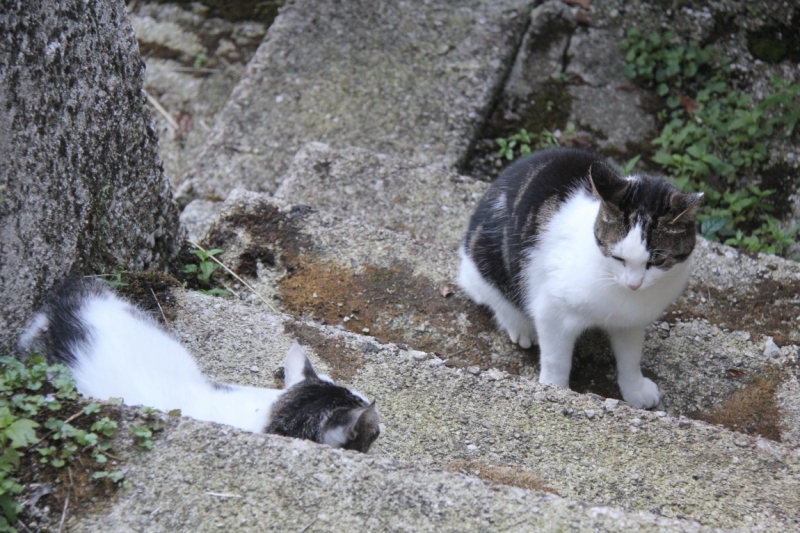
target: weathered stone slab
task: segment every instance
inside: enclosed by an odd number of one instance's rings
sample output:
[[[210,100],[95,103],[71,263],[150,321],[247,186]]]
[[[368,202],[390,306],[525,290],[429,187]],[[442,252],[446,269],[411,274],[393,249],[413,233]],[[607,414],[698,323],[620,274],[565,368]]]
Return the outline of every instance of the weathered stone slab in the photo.
[[[0,185],[0,259],[0,352],[12,348],[20,328],[52,284],[67,274],[162,268],[176,249],[179,216],[157,154],[157,139],[142,89],[143,67],[123,1],[87,2],[76,0],[31,1],[5,1],[0,12]]]
[[[437,354],[454,367],[496,368],[533,379],[538,376],[538,348],[522,351],[497,330],[488,311],[473,304],[455,286],[458,260],[453,247],[415,241],[408,236],[357,221],[275,203],[267,195],[237,191],[226,201],[218,224],[210,232],[206,246],[226,249],[223,259],[236,270],[259,278],[259,290],[273,299],[274,306],[292,314],[361,333],[365,331],[379,338]],[[796,446],[797,426],[790,410],[779,408],[799,399],[789,387],[778,395],[779,385],[795,378],[800,335],[796,295],[800,290],[800,269],[795,263],[767,256],[757,260],[720,245],[700,240],[696,249],[694,273],[684,295],[646,332],[644,371],[658,383],[665,397],[661,409],[676,415],[710,416],[719,410],[732,412],[727,424],[740,423],[739,430],[762,433]],[[607,340],[599,333],[589,332],[578,341],[573,367],[572,388],[619,399],[614,360]],[[756,394],[761,400],[743,400],[754,405],[743,409],[730,403],[743,394]],[[764,356],[767,336],[777,340],[778,356]],[[383,216],[392,218],[388,206]]]
[[[127,454],[129,486],[112,505],[94,515],[78,517],[67,522],[70,531],[93,532],[203,532],[214,531],[261,532],[311,531],[320,532],[364,531],[467,532],[538,530],[586,530],[609,532],[625,529],[650,532],[700,532],[713,530],[690,520],[668,519],[645,512],[626,512],[617,508],[589,505],[540,492],[486,483],[467,476],[423,468],[394,459],[332,449],[305,441],[243,433],[233,429],[186,420],[167,430],[151,452]]]
[[[582,529],[585,513],[599,521],[592,527],[619,529],[624,522],[604,526],[606,517],[616,517],[638,529],[654,523],[665,530],[698,529],[692,519],[710,527],[782,529],[800,520],[800,455],[786,446],[678,417],[634,409],[624,404],[543,385],[496,370],[485,371],[446,367],[440,358],[327,326],[317,326],[272,313],[261,302],[225,300],[176,289],[172,299],[177,318],[170,326],[198,358],[202,368],[212,379],[257,386],[276,386],[272,375],[293,338],[309,348],[315,366],[378,402],[384,433],[367,456],[334,450],[307,443],[249,434],[185,420],[158,439],[152,452],[127,454],[130,488],[109,509],[76,522],[77,530],[200,530],[225,528],[273,530],[290,527],[299,530],[320,515],[314,527],[342,530],[342,524],[360,524],[364,516],[398,516],[399,529],[420,523],[419,530],[480,530],[489,516],[492,530],[518,530],[517,523],[537,525],[536,517]],[[587,503],[574,505],[541,493],[488,486],[473,478],[489,473],[494,466],[540,478],[542,485],[566,498]],[[435,472],[435,468],[464,470],[468,477]],[[482,502],[477,516],[467,508],[476,500]],[[442,513],[427,514],[437,501]],[[428,490],[445,491],[431,500]],[[397,500],[397,492],[416,496]],[[625,509],[591,510],[595,506]],[[561,505],[571,510],[561,517]]]
[[[463,238],[465,223],[486,188],[486,184],[437,165],[417,165],[407,162],[404,158],[388,156],[357,148],[334,150],[322,143],[310,143],[302,148],[295,157],[274,197],[278,200],[293,204],[303,204],[338,218],[358,221],[375,227],[408,233],[418,241],[438,243],[455,249]]]
[[[385,3],[368,1],[303,0],[288,4],[272,26],[197,157],[199,161],[179,190],[179,202],[184,204],[196,197],[223,200],[233,188],[273,192],[296,151],[307,141],[327,142],[335,147],[357,146],[404,157],[415,162],[454,165],[465,159],[471,141],[487,114],[522,35],[530,2],[526,0],[463,0],[456,5],[446,1]]]

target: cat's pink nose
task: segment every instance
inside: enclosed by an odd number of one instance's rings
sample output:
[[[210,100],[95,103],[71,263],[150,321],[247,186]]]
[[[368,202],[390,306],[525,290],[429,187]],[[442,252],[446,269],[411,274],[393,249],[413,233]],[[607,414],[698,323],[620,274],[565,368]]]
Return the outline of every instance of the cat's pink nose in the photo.
[[[632,290],[636,290],[642,286],[643,280],[638,280],[640,281],[632,282],[628,282],[628,287]]]

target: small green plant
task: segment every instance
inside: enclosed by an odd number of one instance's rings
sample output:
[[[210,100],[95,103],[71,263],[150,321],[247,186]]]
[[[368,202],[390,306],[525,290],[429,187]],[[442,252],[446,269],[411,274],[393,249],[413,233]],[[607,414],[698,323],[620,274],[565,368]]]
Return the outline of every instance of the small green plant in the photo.
[[[77,400],[78,396],[67,368],[62,365],[48,365],[40,356],[33,356],[24,363],[10,357],[0,357],[0,445],[2,451],[0,461],[0,532],[16,531],[17,514],[23,509],[21,503],[16,499],[23,489],[21,477],[32,464],[38,463],[43,468],[61,469],[76,463],[93,465],[95,479],[105,478],[116,484],[125,478],[120,470],[107,468],[108,456],[118,424],[107,416],[102,416],[103,409],[97,404],[80,405]],[[74,413],[66,417],[60,413],[65,412]]]
[[[705,193],[703,208],[698,216],[704,237],[756,251],[781,254],[793,243],[796,230],[781,228],[780,221],[772,216],[773,208],[767,199],[775,190],[761,190],[755,186],[741,187],[739,178],[744,175],[756,175],[768,158],[767,144],[779,135],[792,136],[800,116],[800,105],[796,102],[800,89],[800,83],[791,85],[777,79],[771,80],[775,91],[756,102],[748,95],[736,88],[731,80],[727,61],[713,46],[701,47],[696,43],[684,44],[672,32],[644,34],[634,27],[620,44],[626,55],[625,74],[643,86],[655,90],[664,100],[665,107],[656,116],[662,125],[661,134],[652,142],[657,150],[652,159],[682,190],[699,190]]]
[[[210,250],[195,249],[191,253],[196,255],[200,262],[196,264],[188,264],[184,266],[183,272],[189,274],[195,274],[198,281],[205,286],[209,286],[211,282],[211,277],[215,270],[221,267],[211,258],[225,251],[219,248]],[[210,295],[225,296],[231,293],[225,289],[213,288],[201,289],[199,291]]]
[[[499,148],[496,158],[504,159],[511,161],[518,157],[529,155],[532,151],[560,145],[561,143],[556,135],[548,130],[544,129],[537,134],[532,134],[523,128],[517,133],[506,138],[498,138],[494,140]],[[570,122],[560,136],[563,141],[571,140],[574,135],[575,125]]]
[[[113,273],[107,276],[101,276],[99,279],[108,285],[115,288],[120,287],[127,287],[130,285],[122,279],[122,275],[127,272],[121,271],[114,271]]]
[[[201,51],[195,54],[194,59],[193,65],[195,69],[203,68],[208,58],[205,52]]]
[[[149,407],[141,407],[140,412],[143,423],[130,426],[130,431],[136,444],[141,447],[148,450],[152,449],[153,443],[153,434],[163,429],[163,425],[160,411]],[[168,411],[168,416],[180,416],[180,409]]]

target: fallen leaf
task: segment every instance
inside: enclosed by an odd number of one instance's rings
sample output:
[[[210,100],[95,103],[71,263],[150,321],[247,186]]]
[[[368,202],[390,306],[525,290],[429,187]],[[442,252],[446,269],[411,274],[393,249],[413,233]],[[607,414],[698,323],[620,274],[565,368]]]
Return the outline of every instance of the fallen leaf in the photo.
[[[732,369],[728,369],[728,374],[732,377],[738,378],[742,378],[745,374],[746,373],[742,370],[734,368],[730,368]]]
[[[445,284],[440,289],[440,294],[445,298],[453,294],[453,290],[452,286]]]
[[[691,114],[695,110],[699,108],[698,104],[691,98],[685,95],[680,95],[680,106],[684,108],[686,112]]]
[[[583,8],[583,9],[589,9],[591,0],[563,0],[561,1],[569,5],[577,5]]]

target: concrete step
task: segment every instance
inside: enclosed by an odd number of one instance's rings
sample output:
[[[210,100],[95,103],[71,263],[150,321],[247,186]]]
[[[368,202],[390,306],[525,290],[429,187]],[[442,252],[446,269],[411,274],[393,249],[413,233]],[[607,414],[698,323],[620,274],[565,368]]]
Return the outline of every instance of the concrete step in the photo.
[[[153,452],[131,454],[128,475],[133,487],[103,512],[82,519],[76,530],[211,530],[215,528],[250,530],[298,530],[314,520],[315,531],[361,528],[433,531],[517,530],[523,526],[564,528],[698,530],[700,525],[721,528],[778,530],[796,526],[800,513],[800,453],[786,446],[696,421],[634,409],[622,403],[543,385],[494,369],[482,371],[446,367],[439,357],[333,327],[295,319],[268,310],[264,304],[214,298],[177,289],[167,303],[176,317],[170,325],[212,379],[250,385],[275,386],[273,373],[293,338],[308,348],[316,368],[378,401],[384,432],[368,455],[337,451],[307,443],[240,432],[184,420],[158,440]],[[507,485],[522,485],[527,489],[498,487],[478,481],[475,477]],[[582,505],[530,491],[535,486]]]
[[[126,452],[129,485],[112,503],[92,514],[70,518],[67,522],[70,531],[105,533],[111,531],[119,533],[169,531],[174,533],[221,531],[254,532],[339,532],[344,531],[461,532],[555,530],[704,532],[713,530],[691,521],[665,518],[642,512],[626,512],[617,508],[589,505],[540,492],[482,482],[470,476],[421,467],[394,459],[332,449],[305,441],[245,433],[233,429],[184,419],[160,434],[151,452]]]
[[[404,206],[392,198],[430,186],[425,177],[437,173],[426,167],[404,167],[396,159],[355,149],[337,151],[313,144],[299,153],[278,196],[296,203],[322,206],[320,211],[296,218],[288,205],[254,193],[236,192],[226,201],[221,224],[207,244],[229,250],[225,257],[238,267],[240,254],[253,260],[255,250],[264,246],[289,257],[290,274],[276,281],[271,269],[264,269],[264,290],[283,299],[285,312],[338,324],[357,333],[367,327],[374,336],[438,354],[454,365],[492,367],[533,378],[538,375],[538,351],[517,349],[496,331],[489,314],[466,299],[455,287],[458,227],[465,227],[473,204],[487,185],[440,170],[437,188],[430,195],[416,194],[414,208],[418,215],[409,219]],[[795,408],[800,402],[797,374],[797,350],[800,322],[792,318],[799,315],[800,269],[795,263],[770,256],[751,257],[724,246],[700,240],[696,250],[694,274],[685,293],[647,333],[644,368],[664,392],[663,410],[723,422],[744,431],[756,432],[795,446],[800,445],[800,422]],[[590,331],[578,343],[571,386],[577,390],[619,398],[613,359],[605,336]],[[263,212],[284,210],[289,214],[284,229],[302,237],[303,247],[281,245],[278,231],[251,231],[242,226],[258,227]],[[377,176],[390,176],[377,194],[349,196],[341,193]],[[442,227],[442,234],[425,243],[409,236]],[[401,220],[410,220],[405,234],[374,227],[382,224],[398,228]],[[770,336],[780,346],[767,351]],[[335,179],[325,182],[325,172],[332,172]],[[280,216],[271,223],[281,226]]]
[[[287,4],[271,27],[212,130],[177,195],[182,206],[195,198],[223,200],[233,188],[272,192],[300,146],[309,141],[326,142],[339,147],[358,146],[405,157],[416,162],[456,165],[466,158],[469,145],[488,114],[494,97],[499,92],[527,23],[530,0],[463,0],[456,6],[446,0],[435,0],[423,3],[339,2],[332,0],[301,0]]]
[[[418,241],[433,242],[455,249],[463,237],[466,221],[486,188],[487,184],[438,165],[415,164],[402,157],[391,156],[353,147],[337,150],[321,143],[308,143],[296,154],[279,187],[274,194],[275,199],[286,203],[307,205],[340,219],[356,221],[376,227],[407,233]]]

